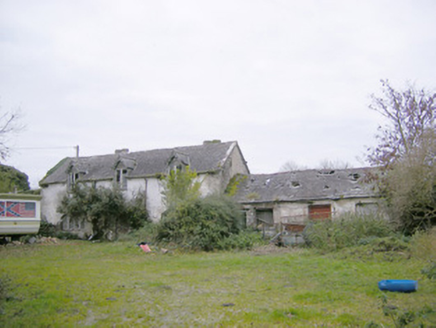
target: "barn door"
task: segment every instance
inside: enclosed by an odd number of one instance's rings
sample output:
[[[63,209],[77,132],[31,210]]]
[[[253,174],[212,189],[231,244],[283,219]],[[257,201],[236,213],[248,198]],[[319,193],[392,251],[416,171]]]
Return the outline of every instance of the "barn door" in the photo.
[[[325,205],[310,205],[309,208],[309,218],[312,220],[321,220],[330,219],[331,217],[331,206],[332,205],[329,204]]]
[[[262,210],[257,210],[256,213],[258,224],[262,224],[261,223],[268,226],[272,226],[274,225],[273,214],[273,210],[271,209],[266,209]]]

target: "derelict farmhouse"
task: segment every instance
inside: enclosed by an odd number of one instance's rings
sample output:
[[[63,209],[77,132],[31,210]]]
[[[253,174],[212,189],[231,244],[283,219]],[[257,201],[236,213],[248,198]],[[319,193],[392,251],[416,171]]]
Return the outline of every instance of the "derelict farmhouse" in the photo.
[[[377,212],[377,198],[371,186],[363,182],[367,168],[331,170],[309,170],[267,174],[251,174],[237,141],[223,142],[215,141],[205,141],[202,145],[134,152],[130,152],[126,149],[118,150],[113,154],[87,157],[65,158],[49,171],[44,179],[40,181],[42,199],[41,203],[42,218],[53,224],[61,225],[64,230],[90,231],[90,227],[73,224],[57,212],[57,208],[62,198],[75,183],[83,183],[98,187],[110,187],[117,185],[123,190],[126,197],[130,199],[139,194],[144,195],[146,207],[152,220],[158,221],[165,209],[162,193],[163,187],[161,178],[171,170],[188,166],[197,173],[197,178],[201,183],[201,195],[205,196],[216,193],[223,193],[228,185],[237,181],[237,193],[233,196],[245,209],[247,226],[261,226],[276,230],[301,231],[309,220],[334,217],[347,212]]]

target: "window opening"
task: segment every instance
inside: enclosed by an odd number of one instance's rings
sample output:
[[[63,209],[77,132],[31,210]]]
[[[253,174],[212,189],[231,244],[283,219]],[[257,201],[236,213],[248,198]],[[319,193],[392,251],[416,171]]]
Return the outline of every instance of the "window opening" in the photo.
[[[127,188],[127,178],[126,180],[127,172],[128,172],[127,169],[119,169],[117,170],[116,171],[116,182],[120,187],[124,189]]]

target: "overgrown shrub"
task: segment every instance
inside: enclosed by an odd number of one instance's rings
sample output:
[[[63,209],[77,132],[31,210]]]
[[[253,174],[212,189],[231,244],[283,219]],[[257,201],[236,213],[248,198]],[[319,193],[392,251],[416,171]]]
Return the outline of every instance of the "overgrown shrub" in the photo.
[[[412,256],[428,263],[420,272],[425,275],[428,279],[436,280],[436,226],[431,230],[426,232],[420,231],[416,232],[411,239],[411,246]]]
[[[347,213],[337,219],[310,223],[304,230],[303,235],[307,244],[312,247],[327,251],[332,251],[348,247],[371,242],[371,238],[386,237],[393,234],[393,229],[388,221],[380,217],[367,215],[359,215],[351,213]]]
[[[19,191],[29,191],[30,187],[29,188],[28,176],[24,173],[12,167],[0,164],[0,193],[5,193]]]
[[[420,231],[416,232],[411,239],[411,244],[412,256],[427,262],[432,263],[432,262],[436,263],[436,227],[431,230],[426,232]]]
[[[196,182],[197,174],[195,171],[191,171],[189,165],[182,169],[175,169],[170,171],[163,181],[164,190],[162,193],[164,201],[167,207],[176,206],[183,203],[188,202],[194,201],[200,197],[200,191],[201,183],[197,181]]]
[[[82,239],[77,234],[67,231],[57,231],[54,235],[50,236],[53,237],[64,240],[75,240]]]
[[[121,190],[117,188],[108,189],[104,188],[89,187],[84,185],[76,185],[70,195],[66,195],[62,200],[58,208],[58,212],[68,217],[72,221],[81,221],[85,220],[91,222],[94,236],[96,238],[101,238],[108,235],[109,232],[113,232],[117,238],[119,232],[131,229],[137,229],[149,220],[147,212],[145,207],[143,195],[139,194],[131,201],[126,200]]]
[[[40,227],[38,234],[39,237],[54,237],[60,239],[66,240],[75,239],[80,239],[78,235],[67,231],[62,231],[55,225],[50,223],[45,220],[41,220]],[[32,238],[33,238],[33,235],[26,235],[22,241],[26,243],[27,242]]]
[[[118,239],[120,241],[126,241],[133,242],[136,244],[140,242],[154,242],[156,239],[158,224],[148,221],[147,220],[140,228],[136,229],[124,234],[120,235]]]
[[[170,207],[163,215],[161,221],[158,226],[156,240],[162,243],[174,243],[190,249],[210,251],[220,248],[220,242],[233,234],[237,234],[241,231],[243,219],[241,210],[238,205],[233,200],[226,196],[208,196],[208,197],[196,199]]]
[[[223,239],[217,243],[217,249],[224,250],[247,250],[251,249],[256,246],[265,244],[266,242],[261,233],[257,231],[249,230],[243,230],[238,234],[233,234]]]
[[[50,223],[45,220],[41,220],[40,224],[40,228],[38,234],[39,235],[45,237],[54,237],[57,231],[56,226]]]

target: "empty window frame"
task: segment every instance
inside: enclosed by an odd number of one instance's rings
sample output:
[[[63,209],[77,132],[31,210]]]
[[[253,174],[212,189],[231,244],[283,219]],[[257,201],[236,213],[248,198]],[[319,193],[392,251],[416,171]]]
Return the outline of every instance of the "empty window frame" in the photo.
[[[257,224],[264,224],[268,226],[272,226],[274,225],[273,214],[273,210],[271,209],[263,209],[261,210],[256,210],[256,214]]]
[[[116,172],[116,184],[122,189],[126,189],[127,187],[127,179],[126,179],[128,171],[127,169],[117,169]]]
[[[68,185],[70,188],[74,186],[79,178],[80,178],[80,173],[76,172],[72,172],[69,174]]]

